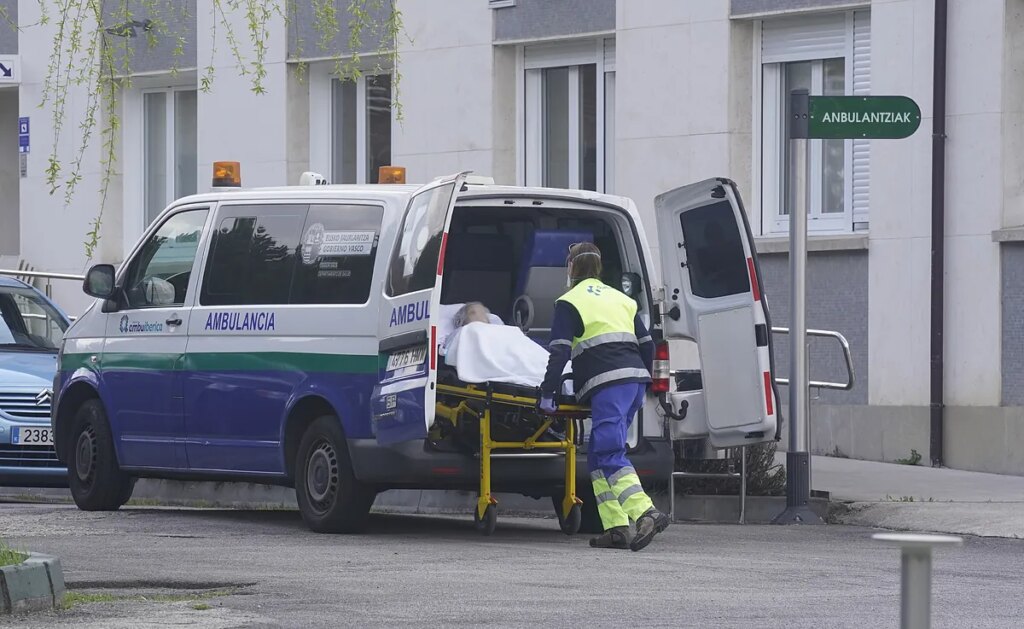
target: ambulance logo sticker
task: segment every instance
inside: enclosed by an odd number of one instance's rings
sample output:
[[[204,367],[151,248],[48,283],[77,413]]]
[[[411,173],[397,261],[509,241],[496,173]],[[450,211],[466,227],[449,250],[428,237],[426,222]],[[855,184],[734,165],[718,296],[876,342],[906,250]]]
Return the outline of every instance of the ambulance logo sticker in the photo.
[[[323,224],[319,223],[315,223],[308,228],[303,241],[302,254],[301,256],[303,264],[310,265],[316,262],[320,255],[320,250],[321,246],[324,241],[325,230]]]
[[[129,317],[124,314],[120,320],[120,324],[119,329],[122,334],[128,332],[129,324]]]

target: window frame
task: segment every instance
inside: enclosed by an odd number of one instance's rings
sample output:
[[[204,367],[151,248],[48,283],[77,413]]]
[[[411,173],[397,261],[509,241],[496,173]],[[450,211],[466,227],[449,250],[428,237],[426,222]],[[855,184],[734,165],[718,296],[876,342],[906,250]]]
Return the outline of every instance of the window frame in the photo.
[[[517,46],[516,88],[517,92],[517,184],[523,186],[543,186],[546,165],[543,132],[546,113],[544,107],[544,70],[566,68],[569,74],[568,97],[569,105],[568,146],[568,189],[579,189],[581,184],[580,155],[580,65],[595,65],[596,148],[595,163],[595,188],[598,193],[612,193],[610,183],[614,181],[614,165],[609,158],[614,158],[614,137],[609,137],[609,131],[614,132],[614,111],[608,112],[609,104],[615,106],[614,98],[610,103],[606,93],[609,82],[615,84],[615,40],[612,36],[570,42],[529,44]]]
[[[310,117],[309,140],[309,156],[311,169],[325,175],[330,183],[341,183],[334,180],[334,145],[336,135],[334,125],[334,82],[339,80],[334,71],[335,63],[316,62],[309,65],[309,113]],[[362,69],[360,76],[353,80],[356,84],[356,184],[369,184],[369,114],[367,104],[367,78],[379,76],[390,76],[392,81],[391,150],[393,157],[395,141],[394,72],[387,68],[377,68],[374,64]]]
[[[159,218],[160,214],[167,206],[178,198],[176,191],[177,186],[176,163],[176,125],[177,104],[175,96],[179,92],[196,92],[196,125],[197,131],[194,144],[197,157],[196,162],[196,191],[190,194],[199,193],[198,124],[199,120],[198,101],[199,91],[196,85],[176,85],[156,88],[144,88],[139,91],[139,128],[142,132],[138,135],[142,159],[140,163],[141,167],[141,201],[140,205],[143,227],[147,226]],[[148,217],[149,212],[146,206],[149,196],[146,157],[148,153],[146,126],[147,121],[146,104],[146,95],[158,93],[165,94],[164,120],[165,124],[165,177],[166,185],[164,205],[154,216],[151,221]]]
[[[812,64],[812,95],[822,93],[824,73],[823,66],[826,59],[844,59],[844,95],[855,95],[855,11],[844,11],[845,39],[842,55],[788,54],[783,57],[764,59],[762,44],[763,20],[755,21],[753,44],[753,158],[752,162],[753,206],[762,208],[755,218],[757,231],[764,236],[785,235],[789,230],[789,215],[781,213],[786,196],[786,160],[787,152],[784,115],[786,109],[784,101],[785,69],[789,63],[808,62]],[[855,228],[858,217],[854,207],[854,140],[847,139],[843,141],[844,166],[843,195],[843,213],[822,213],[823,140],[809,140],[808,163],[811,174],[808,204],[808,233],[847,234],[864,232]]]

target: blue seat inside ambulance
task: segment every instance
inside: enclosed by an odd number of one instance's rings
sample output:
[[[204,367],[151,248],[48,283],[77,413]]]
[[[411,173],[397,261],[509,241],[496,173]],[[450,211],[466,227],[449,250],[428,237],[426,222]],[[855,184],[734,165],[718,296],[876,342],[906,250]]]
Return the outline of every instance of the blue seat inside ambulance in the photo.
[[[567,290],[565,265],[569,247],[573,244],[584,242],[592,243],[594,239],[592,232],[557,230],[535,230],[525,241],[520,270],[516,288],[516,297],[525,296],[532,302],[533,312],[533,321],[530,327],[534,330],[548,330],[551,326],[555,301]]]
[[[473,301],[480,301],[495,314],[507,322],[511,311],[514,274],[514,246],[511,238],[503,235],[490,234],[451,233],[449,237],[445,257],[445,272],[441,302],[445,304],[463,303]]]

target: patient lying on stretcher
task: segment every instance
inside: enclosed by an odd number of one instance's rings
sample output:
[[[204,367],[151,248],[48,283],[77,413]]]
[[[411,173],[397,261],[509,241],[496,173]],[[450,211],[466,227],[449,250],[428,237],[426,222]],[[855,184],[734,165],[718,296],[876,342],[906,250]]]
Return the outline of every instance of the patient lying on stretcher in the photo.
[[[451,319],[452,329],[441,343],[446,364],[456,368],[460,380],[469,383],[496,382],[538,387],[544,378],[550,352],[528,337],[518,327],[501,324],[501,320],[492,314],[480,302],[472,302],[460,307]]]

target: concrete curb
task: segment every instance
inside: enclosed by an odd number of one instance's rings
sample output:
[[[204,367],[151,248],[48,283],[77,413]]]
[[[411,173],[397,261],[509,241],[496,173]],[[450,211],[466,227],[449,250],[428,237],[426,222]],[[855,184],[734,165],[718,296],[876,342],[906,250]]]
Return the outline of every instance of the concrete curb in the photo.
[[[30,552],[28,558],[22,563],[0,568],[0,613],[7,614],[49,610],[59,606],[65,592],[65,584],[60,559],[52,556]]]

